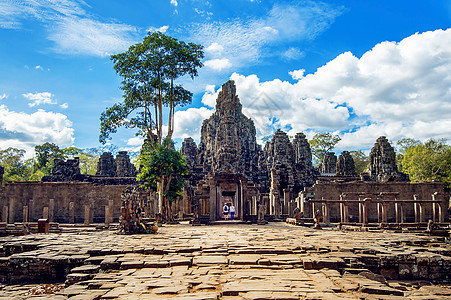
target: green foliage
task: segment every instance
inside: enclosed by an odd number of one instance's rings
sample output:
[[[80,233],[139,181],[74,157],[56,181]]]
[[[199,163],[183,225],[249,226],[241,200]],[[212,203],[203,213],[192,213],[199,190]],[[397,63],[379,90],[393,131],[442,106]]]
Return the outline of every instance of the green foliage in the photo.
[[[351,155],[354,161],[355,166],[355,170],[357,174],[358,174],[362,173],[366,171],[369,165],[369,156],[365,155],[365,154],[363,151],[359,150],[357,151],[350,151],[350,155]]]
[[[403,154],[401,166],[403,172],[408,173],[412,182],[427,181],[440,181],[444,183],[445,187],[449,188],[451,183],[451,146],[446,144],[446,139],[430,139],[424,143],[418,142],[412,143],[404,147],[401,151]]]
[[[138,174],[137,179],[145,182],[143,187],[156,191],[157,189],[157,183],[162,182],[164,183],[164,196],[174,201],[177,197],[182,196],[182,191],[184,184],[184,176],[188,174],[188,170],[184,156],[168,144],[173,142],[167,140],[163,141],[163,145],[157,145],[153,147],[149,145],[144,145],[139,158],[139,162],[141,167],[140,173]]]
[[[81,152],[79,155],[78,153],[80,170],[81,174],[94,175],[96,174],[97,168],[97,164],[100,156],[98,155],[94,155],[89,153]]]
[[[309,142],[311,149],[311,151],[315,159],[315,165],[320,164],[323,160],[326,153],[332,150],[335,146],[341,139],[338,135],[335,135],[331,133],[317,133]]]
[[[159,31],[147,35],[142,42],[131,46],[126,52],[111,56],[116,71],[122,78],[123,102],[113,105],[100,115],[101,127],[99,141],[104,144],[109,138],[111,134],[116,132],[119,127],[133,128],[138,130],[137,134],[148,137],[161,144],[162,137],[163,107],[168,107],[169,116],[168,121],[168,139],[172,137],[174,108],[178,105],[190,104],[193,94],[174,82],[177,78],[187,75],[193,78],[198,75],[197,69],[203,66],[200,60],[203,58],[202,46],[191,43],[186,43],[165,35]]]
[[[53,167],[53,161],[56,159],[65,159],[65,154],[56,144],[47,142],[43,144],[35,146],[35,150],[36,160],[35,168],[40,170],[46,175],[50,174]]]
[[[7,182],[10,181],[23,181],[27,180],[31,172],[28,160],[24,160],[25,150],[10,147],[5,150],[0,150],[0,163],[4,168],[4,172],[3,181]]]

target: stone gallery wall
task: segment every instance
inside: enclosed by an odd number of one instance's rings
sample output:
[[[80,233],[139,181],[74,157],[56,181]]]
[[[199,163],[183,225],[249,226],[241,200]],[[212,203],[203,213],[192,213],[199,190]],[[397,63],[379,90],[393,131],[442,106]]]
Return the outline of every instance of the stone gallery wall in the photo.
[[[432,200],[432,195],[437,192],[436,200],[443,200],[442,211],[445,215],[445,221],[448,217],[447,210],[449,204],[443,192],[443,184],[438,182],[409,183],[407,182],[389,182],[385,183],[375,182],[351,182],[345,183],[329,182],[327,183],[317,183],[312,187],[315,199],[318,200],[322,199],[327,200],[339,200],[342,193],[367,193],[371,194],[386,193],[399,193],[396,199],[403,200],[413,200],[413,195],[417,195],[417,200]],[[340,213],[339,204],[332,204],[330,210],[331,221],[336,222],[340,221]],[[406,222],[414,222],[414,207],[413,203],[406,203]],[[370,222],[377,222],[378,217],[376,204],[370,204],[368,214]],[[428,203],[424,205],[424,213],[426,222],[432,218],[432,204]],[[388,204],[388,222],[395,222],[395,214],[394,203]],[[357,204],[349,205],[349,214],[353,216],[358,218],[359,213]],[[358,200],[358,196],[349,196],[346,199]],[[392,195],[387,195],[386,200],[394,199]],[[317,203],[315,207],[315,210],[320,208],[321,204]]]
[[[28,221],[35,222],[46,214],[51,221],[63,223],[81,223],[85,222],[85,206],[89,205],[90,222],[101,223],[105,222],[105,206],[112,212],[113,220],[117,221],[120,215],[121,199],[121,194],[126,185],[96,185],[86,182],[15,182],[13,183],[6,183],[0,192],[0,205],[3,215],[7,206],[8,219],[9,223],[18,222],[22,222],[24,217],[24,206],[28,206]]]

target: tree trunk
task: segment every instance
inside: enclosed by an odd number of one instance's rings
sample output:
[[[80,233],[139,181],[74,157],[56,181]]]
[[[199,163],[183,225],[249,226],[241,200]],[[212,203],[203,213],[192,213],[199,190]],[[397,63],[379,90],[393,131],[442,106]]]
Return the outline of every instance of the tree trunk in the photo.
[[[164,188],[164,184],[163,179],[162,181],[157,183],[158,197],[158,212],[161,216],[162,215],[163,209],[163,200]]]

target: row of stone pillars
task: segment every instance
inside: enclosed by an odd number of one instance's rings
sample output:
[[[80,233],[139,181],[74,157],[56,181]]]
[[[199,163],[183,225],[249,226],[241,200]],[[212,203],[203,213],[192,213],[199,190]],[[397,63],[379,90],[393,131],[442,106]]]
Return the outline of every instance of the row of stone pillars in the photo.
[[[42,215],[37,218],[49,219],[50,223],[54,221],[54,214],[55,204],[54,199],[49,199],[49,206],[43,206]],[[1,222],[10,223],[10,224],[14,223],[14,206],[3,206]],[[22,219],[22,223],[27,223],[31,220],[34,220],[33,211],[34,201],[30,199],[29,206],[23,206]],[[105,207],[105,224],[109,224],[113,222],[114,202],[113,200],[109,200],[107,205]],[[84,205],[84,224],[89,224],[93,222],[93,210],[91,205]],[[69,202],[69,223],[75,223],[75,202]]]
[[[432,221],[442,223],[444,222],[444,212],[442,206],[442,201],[436,199],[436,195],[432,195],[432,200],[418,200],[415,194],[413,200],[375,200],[367,198],[356,200],[323,200],[313,200],[312,203],[322,203],[321,208],[323,220],[324,223],[329,224],[330,222],[330,205],[338,203],[340,208],[340,221],[343,223],[349,223],[349,204],[353,203],[353,204],[357,203],[359,207],[359,223],[368,224],[368,205],[371,203],[376,203],[377,207],[378,223],[388,223],[388,211],[390,203],[394,204],[396,223],[405,223],[406,221],[405,207],[407,203],[413,203],[414,211],[415,223],[425,223],[424,204],[432,204]],[[304,212],[305,203],[303,202],[300,210]],[[313,209],[312,212],[314,214]]]

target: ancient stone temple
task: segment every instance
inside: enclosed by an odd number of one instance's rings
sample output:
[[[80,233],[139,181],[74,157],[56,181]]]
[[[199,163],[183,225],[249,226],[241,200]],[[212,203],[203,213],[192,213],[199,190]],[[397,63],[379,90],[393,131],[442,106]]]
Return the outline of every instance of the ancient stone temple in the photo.
[[[383,137],[379,137],[371,150],[370,155],[370,159],[369,174],[372,180],[381,182],[394,181],[409,181],[408,175],[404,173],[399,172],[397,168],[396,161],[396,157],[394,149],[390,144],[385,136],[381,136]]]
[[[212,221],[222,218],[222,208],[224,204],[233,204],[238,209],[237,218],[242,220],[256,218],[258,207],[265,195],[267,200],[272,199],[267,204],[268,213],[277,216],[288,212],[289,203],[302,188],[313,184],[314,178],[310,148],[304,134],[298,132],[292,144],[285,132],[278,130],[263,151],[256,141],[256,131],[252,120],[245,116],[242,112],[242,107],[236,94],[236,88],[233,81],[229,81],[222,86],[217,99],[215,112],[209,119],[204,120],[201,131],[201,138],[198,148],[192,138],[185,139],[181,148],[181,152],[186,158],[190,171],[185,188],[185,200],[192,203],[195,213]]]
[[[116,162],[111,152],[104,152],[100,157],[97,166],[97,170],[96,175],[99,176],[111,177],[115,177],[117,176],[116,169],[117,169]]]
[[[348,151],[343,151],[339,156],[336,165],[336,175],[339,176],[356,176],[355,166],[354,161],[352,157]]]
[[[129,156],[126,151],[119,151],[117,155],[115,160],[116,168],[116,173],[118,177],[134,177],[137,175],[137,171],[135,166],[131,163]]]
[[[217,100],[215,113],[208,119],[203,121],[201,132],[201,139],[198,149],[198,164],[202,165],[205,172],[223,172],[245,174],[251,181],[257,173],[259,147],[256,141],[256,134],[255,127],[252,120],[245,116],[242,112],[242,106],[236,93],[236,88],[233,81],[228,81],[222,87]]]
[[[327,152],[324,157],[323,161],[321,164],[320,172],[324,174],[335,174],[336,172],[337,158],[334,152]]]

